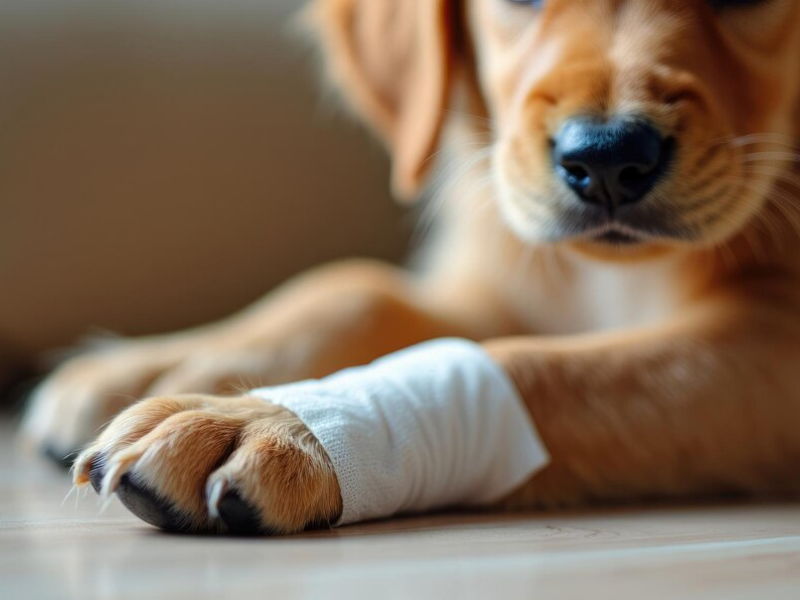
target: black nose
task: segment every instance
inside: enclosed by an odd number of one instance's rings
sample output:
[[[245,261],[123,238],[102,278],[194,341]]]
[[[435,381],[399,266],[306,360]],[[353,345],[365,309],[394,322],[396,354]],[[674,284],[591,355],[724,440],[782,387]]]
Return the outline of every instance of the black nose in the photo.
[[[645,121],[616,119],[604,121],[588,117],[568,119],[553,140],[553,155],[557,173],[585,202],[603,206],[612,211],[622,205],[635,203],[643,199],[663,174],[671,154],[671,141],[666,139],[651,125]]]

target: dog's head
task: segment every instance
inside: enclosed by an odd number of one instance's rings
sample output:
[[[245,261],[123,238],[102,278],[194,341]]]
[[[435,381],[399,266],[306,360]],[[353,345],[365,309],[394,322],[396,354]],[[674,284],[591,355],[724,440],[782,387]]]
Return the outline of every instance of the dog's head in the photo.
[[[393,151],[395,188],[406,197],[417,192],[438,146],[442,124],[458,112],[451,110],[455,86],[471,88],[491,129],[493,195],[508,226],[525,242],[566,242],[590,252],[604,253],[608,248],[644,249],[716,245],[742,231],[771,202],[789,202],[787,196],[772,193],[775,182],[791,173],[798,160],[793,142],[800,133],[800,0],[317,0],[316,11],[334,73],[359,113],[381,133]]]

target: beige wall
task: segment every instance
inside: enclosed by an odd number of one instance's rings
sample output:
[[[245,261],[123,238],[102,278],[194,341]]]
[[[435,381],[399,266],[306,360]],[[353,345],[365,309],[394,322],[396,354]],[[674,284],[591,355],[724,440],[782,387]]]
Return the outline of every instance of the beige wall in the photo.
[[[337,111],[316,82],[313,53],[288,32],[287,19],[302,3],[284,0],[24,0],[0,0],[0,297],[0,371],[13,356],[30,357],[47,348],[67,344],[92,327],[104,327],[132,335],[190,325],[234,310],[300,269],[334,257],[363,254],[399,258],[411,222],[388,199],[383,151]]]

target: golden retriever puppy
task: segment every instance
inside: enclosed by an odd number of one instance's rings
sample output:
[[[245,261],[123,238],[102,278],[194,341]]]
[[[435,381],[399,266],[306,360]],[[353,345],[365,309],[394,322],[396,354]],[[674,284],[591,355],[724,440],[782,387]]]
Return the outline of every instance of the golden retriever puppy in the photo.
[[[251,396],[181,395],[226,393],[240,381],[271,384],[321,377],[430,339],[452,336],[477,340],[514,383],[550,454],[550,465],[495,504],[498,509],[563,506],[579,503],[726,493],[795,493],[800,487],[800,273],[798,139],[800,135],[800,1],[783,0],[316,0],[311,11],[332,78],[356,113],[384,139],[394,158],[394,190],[405,200],[416,196],[435,171],[443,182],[425,214],[431,224],[422,268],[413,273],[366,261],[327,266],[301,277],[228,321],[176,335],[134,340],[69,361],[37,389],[23,428],[28,437],[60,457],[86,444],[102,424],[125,409],[78,457],[74,481],[114,492],[140,517],[167,530],[289,533],[336,521],[343,509],[340,487],[328,453],[293,412]]]

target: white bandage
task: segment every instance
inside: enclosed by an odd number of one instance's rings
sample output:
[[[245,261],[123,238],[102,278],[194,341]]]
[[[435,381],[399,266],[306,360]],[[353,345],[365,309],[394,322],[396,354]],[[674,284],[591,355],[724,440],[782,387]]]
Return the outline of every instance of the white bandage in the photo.
[[[477,343],[450,339],[426,343],[383,358],[367,366],[346,370],[322,380],[256,390],[251,393],[287,408],[299,417],[325,448],[334,466],[342,494],[343,512],[338,524],[342,524],[445,507],[489,504],[508,494],[547,464],[549,457],[516,390],[506,374]]]

